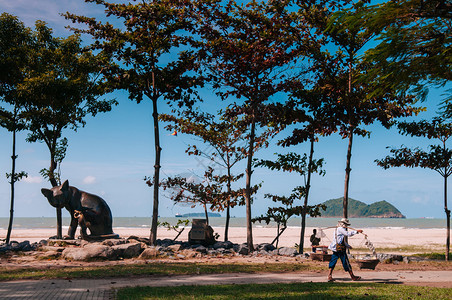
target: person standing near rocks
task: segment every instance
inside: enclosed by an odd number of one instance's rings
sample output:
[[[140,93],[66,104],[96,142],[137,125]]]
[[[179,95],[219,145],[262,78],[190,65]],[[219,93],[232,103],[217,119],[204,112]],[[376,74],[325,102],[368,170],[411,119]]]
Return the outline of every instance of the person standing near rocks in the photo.
[[[349,237],[354,235],[358,233],[362,233],[362,230],[348,230],[347,228],[350,224],[349,220],[343,217],[338,223],[336,230],[334,232],[333,242],[329,245],[329,249],[333,251],[333,254],[329,263],[329,267],[328,282],[334,281],[332,274],[338,259],[341,259],[344,270],[349,273],[353,281],[357,281],[362,278],[359,276],[355,276],[353,272],[347,255],[346,250],[353,248],[345,241],[345,237]]]

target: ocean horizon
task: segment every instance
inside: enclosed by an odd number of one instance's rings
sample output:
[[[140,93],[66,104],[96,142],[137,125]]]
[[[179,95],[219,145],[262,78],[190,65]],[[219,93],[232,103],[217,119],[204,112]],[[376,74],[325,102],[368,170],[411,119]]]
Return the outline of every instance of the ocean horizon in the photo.
[[[445,228],[447,220],[439,218],[368,218],[350,218],[351,227],[356,228],[387,228],[396,229],[413,228],[422,229]],[[56,217],[18,217],[13,219],[13,229],[29,229],[56,228]],[[151,217],[114,217],[113,222],[113,228],[150,228],[151,221]],[[306,227],[326,228],[327,227],[336,226],[337,222],[339,218],[306,218]],[[246,217],[234,217],[230,219],[230,227],[246,227]],[[225,227],[225,217],[209,217],[209,222],[212,227]],[[176,225],[178,220],[189,219],[190,221],[194,218],[160,217],[159,222],[167,222],[172,225]],[[301,218],[292,217],[288,222],[288,227],[301,227]],[[270,224],[255,222],[252,227],[263,227],[274,228],[278,226],[275,222],[268,223]],[[8,217],[0,217],[0,229],[7,229],[9,221]],[[70,221],[70,217],[63,217],[63,226],[68,228]]]

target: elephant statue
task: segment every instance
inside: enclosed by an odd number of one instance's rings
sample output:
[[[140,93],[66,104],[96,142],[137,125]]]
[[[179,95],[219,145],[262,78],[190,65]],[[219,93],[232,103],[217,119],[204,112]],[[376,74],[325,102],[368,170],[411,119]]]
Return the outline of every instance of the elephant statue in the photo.
[[[81,229],[80,231],[82,239],[89,240],[98,240],[110,238],[118,238],[119,236],[113,233],[112,224],[112,216],[110,208],[104,200],[99,196],[82,191],[69,185],[68,179],[62,184],[50,189],[42,188],[41,191],[53,207],[60,208],[64,207],[69,211],[71,218],[70,225],[68,231],[68,235],[63,238],[68,239],[74,239],[77,227],[79,224]],[[89,228],[90,234],[86,233]]]

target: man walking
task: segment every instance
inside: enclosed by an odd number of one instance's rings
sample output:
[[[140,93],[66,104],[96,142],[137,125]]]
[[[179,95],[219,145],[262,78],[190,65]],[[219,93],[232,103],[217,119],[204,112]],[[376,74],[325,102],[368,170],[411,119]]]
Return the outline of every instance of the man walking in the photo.
[[[329,263],[329,267],[328,282],[334,281],[332,275],[333,271],[338,259],[341,259],[344,270],[349,273],[353,281],[358,281],[362,277],[354,275],[347,255],[346,250],[352,248],[346,241],[345,237],[353,236],[358,233],[362,233],[362,230],[352,230],[348,231],[347,228],[350,224],[349,220],[343,217],[338,223],[336,230],[334,232],[334,237],[332,242],[329,246],[329,249],[333,251],[333,255]]]

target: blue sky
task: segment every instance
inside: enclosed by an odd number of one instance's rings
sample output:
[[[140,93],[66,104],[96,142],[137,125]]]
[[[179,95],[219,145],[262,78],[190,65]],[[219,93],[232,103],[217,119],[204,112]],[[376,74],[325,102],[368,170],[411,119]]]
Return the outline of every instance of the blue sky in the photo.
[[[102,196],[110,206],[114,216],[150,216],[152,211],[152,191],[144,182],[143,177],[153,175],[154,153],[151,107],[148,101],[137,104],[129,100],[125,92],[117,92],[113,95],[120,103],[112,112],[87,119],[87,125],[76,132],[68,130],[63,134],[69,139],[69,148],[62,166],[62,177],[78,188]],[[386,200],[395,205],[407,218],[430,217],[444,218],[442,178],[432,170],[399,168],[384,170],[374,164],[375,159],[384,157],[388,152],[385,146],[422,146],[427,144],[423,139],[402,137],[394,130],[386,130],[377,124],[368,128],[373,132],[370,139],[358,137],[354,139],[350,188],[350,197],[369,204],[376,201]],[[38,143],[31,144],[25,142],[26,133],[19,133],[17,151],[17,171],[27,171],[30,177],[16,184],[15,217],[54,217],[55,211],[39,191],[43,187],[51,186],[39,176],[39,170],[49,166],[49,154],[45,145]],[[85,3],[81,0],[43,0],[39,1],[25,0],[0,0],[0,12],[7,12],[17,16],[28,26],[33,27],[35,21],[39,19],[47,22],[57,36],[66,36],[71,33],[65,28],[70,23],[58,14],[66,12],[102,17],[102,9],[95,5]],[[312,184],[310,202],[314,204],[343,196],[347,140],[342,140],[337,134],[320,140],[316,147],[316,158],[324,157],[326,162],[324,177],[314,176]],[[190,173],[203,174],[205,161],[185,155],[186,145],[194,142],[192,137],[183,135],[173,136],[162,128],[161,132],[162,156],[162,177]],[[286,195],[303,180],[295,175],[272,172],[264,169],[256,169],[253,175],[253,183],[263,182],[263,186],[252,207],[253,216],[263,214],[272,203],[261,196],[266,193]],[[11,134],[0,128],[0,174],[11,172]],[[177,213],[202,212],[202,207],[192,209],[188,206],[174,206],[162,191],[160,202],[160,216],[172,216]],[[0,181],[0,218],[9,216],[10,187],[4,176]],[[269,148],[256,153],[257,158],[271,158],[276,151],[292,151],[302,153],[309,149],[304,145],[282,150],[275,146],[276,138]],[[432,90],[425,105],[430,109],[420,118],[430,118],[441,98],[441,90]],[[209,107],[217,107],[218,103],[212,92],[207,90],[203,94]],[[245,216],[244,207],[232,209],[232,216]],[[166,105],[161,101],[159,110],[168,111]],[[237,167],[236,172],[242,172],[246,168],[244,164]],[[69,216],[66,210],[62,216]]]

